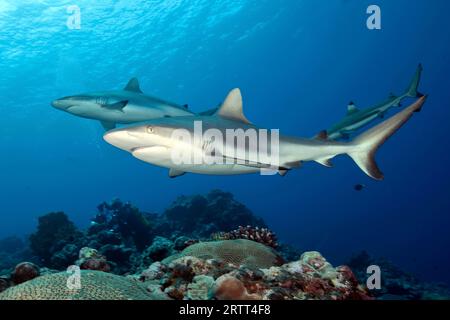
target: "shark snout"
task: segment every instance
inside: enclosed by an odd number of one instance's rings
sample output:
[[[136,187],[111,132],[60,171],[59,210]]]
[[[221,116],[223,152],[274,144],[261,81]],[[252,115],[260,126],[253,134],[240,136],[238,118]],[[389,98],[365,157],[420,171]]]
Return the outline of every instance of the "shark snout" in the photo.
[[[68,101],[64,99],[56,99],[51,102],[51,104],[54,108],[62,110],[66,110],[70,108],[71,106],[69,102],[68,104]]]
[[[137,135],[122,129],[115,129],[117,130],[112,130],[105,133],[103,137],[106,142],[114,146],[123,150],[131,152],[132,150],[137,148],[142,147],[142,143],[138,135]]]

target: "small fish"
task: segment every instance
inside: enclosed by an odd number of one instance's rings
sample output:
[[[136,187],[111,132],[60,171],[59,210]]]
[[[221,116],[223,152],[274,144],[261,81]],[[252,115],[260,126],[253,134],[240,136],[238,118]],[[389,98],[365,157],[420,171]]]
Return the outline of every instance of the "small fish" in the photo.
[[[361,190],[365,189],[366,186],[363,184],[356,184],[354,187],[355,190],[358,191],[363,191]]]

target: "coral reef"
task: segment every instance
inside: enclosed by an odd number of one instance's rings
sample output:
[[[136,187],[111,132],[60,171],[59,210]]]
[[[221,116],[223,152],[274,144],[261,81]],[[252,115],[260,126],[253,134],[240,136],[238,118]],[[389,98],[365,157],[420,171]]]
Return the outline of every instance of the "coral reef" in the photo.
[[[92,221],[92,225],[88,233],[93,234],[103,231],[103,236],[109,245],[111,242],[111,238],[115,238],[116,242],[115,244],[119,244],[118,242],[130,244],[134,245],[138,251],[144,250],[151,242],[153,238],[152,227],[152,220],[149,215],[141,212],[129,203],[124,203],[117,199],[116,199],[109,203],[104,202],[98,206],[98,212]]]
[[[38,227],[37,231],[30,236],[30,247],[33,253],[39,257],[42,264],[48,266],[56,268],[63,268],[73,262],[73,257],[77,258],[78,250],[75,244],[82,236],[82,234],[68,218],[66,214],[62,212],[55,212],[39,217]]]
[[[283,259],[271,248],[256,242],[244,239],[239,239],[237,240],[230,240],[202,242],[192,245],[183,250],[182,252],[167,259],[163,260],[163,263],[168,263],[176,258],[186,256],[191,256],[203,259],[212,259],[221,260],[227,263],[237,265],[237,266],[244,265],[252,267],[258,267],[263,268],[281,264]]]
[[[148,300],[152,298],[151,294],[146,291],[138,282],[119,276],[97,271],[81,271],[80,282],[80,288],[69,288],[67,284],[69,279],[70,274],[65,272],[42,276],[14,287],[8,289],[0,294],[0,300]]]
[[[0,275],[9,275],[13,271],[13,267],[23,261],[34,261],[33,257],[27,245],[21,238],[15,236],[12,236],[0,239]]]
[[[257,242],[273,248],[277,248],[278,246],[276,234],[267,228],[263,228],[247,226],[246,227],[240,226],[236,229],[228,232],[223,232],[213,233],[211,237],[214,240],[226,240],[245,239],[255,241]]]
[[[261,227],[267,227],[263,220],[257,217],[243,204],[235,200],[232,194],[218,190],[214,190],[205,196],[200,195],[188,196],[180,196],[175,201],[162,215],[158,228],[158,235],[171,236],[176,232],[182,235],[194,238],[201,238],[205,239],[209,238],[211,234],[225,230],[232,230],[237,228],[241,225],[249,225]]]
[[[228,275],[223,275],[217,279],[216,283],[216,287],[214,295],[218,300],[260,300],[263,298],[257,294],[249,294],[243,282],[236,278],[232,276]]]
[[[33,279],[39,276],[40,276],[40,268],[36,265],[32,263],[28,262],[22,262],[16,266],[11,276],[11,279],[15,285],[20,284]]]
[[[382,273],[381,282],[381,290],[370,290],[371,294],[378,299],[387,300],[450,300],[450,290],[444,284],[428,283],[421,281],[414,276],[403,271],[388,260],[382,258],[374,259],[366,252],[364,251],[353,256],[347,264],[355,273],[360,282],[365,284],[367,276],[367,267],[371,265],[376,265],[380,267]]]
[[[161,263],[155,263],[142,273],[139,278],[146,286],[150,290],[171,299],[201,299],[246,300],[265,299],[278,300],[297,299],[301,300],[310,299],[325,299],[336,300],[359,299],[370,299],[367,291],[362,288],[349,268],[345,266],[334,268],[317,252],[307,252],[297,261],[279,266],[274,266],[267,268],[249,267],[245,265],[230,264],[216,259],[203,259],[196,257],[186,256]]]
[[[152,244],[142,253],[141,258],[141,265],[148,266],[155,261],[160,261],[169,256],[175,253],[174,250],[174,243],[169,240],[163,237],[156,236]]]
[[[181,196],[162,214],[144,213],[129,203],[118,200],[100,204],[88,230],[79,231],[63,212],[50,213],[39,218],[38,230],[29,237],[29,243],[13,236],[0,241],[0,299],[182,299],[195,300],[218,299],[248,300],[257,299],[327,299],[336,300],[359,299],[449,299],[450,292],[442,286],[421,282],[384,259],[373,259],[364,253],[353,257],[347,266],[334,267],[318,252],[301,252],[289,245],[278,242],[275,234],[269,230],[263,220],[253,215],[249,209],[234,199],[230,193],[215,190],[206,195]],[[367,265],[378,264],[383,272],[381,291],[369,290],[359,285],[365,283]],[[68,290],[66,284],[69,274],[59,272],[74,264],[81,268],[82,290]]]
[[[79,259],[74,263],[77,265],[83,270],[93,270],[107,272],[111,272],[111,267],[107,260],[105,256],[101,255],[97,250],[87,247],[85,247],[80,250],[79,255]]]

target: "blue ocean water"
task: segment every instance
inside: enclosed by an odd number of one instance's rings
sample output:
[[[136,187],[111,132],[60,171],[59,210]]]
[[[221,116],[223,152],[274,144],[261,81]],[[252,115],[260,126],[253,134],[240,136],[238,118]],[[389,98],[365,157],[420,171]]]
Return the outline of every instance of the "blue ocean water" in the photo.
[[[81,226],[86,226],[98,203],[116,197],[131,201],[143,210],[160,212],[180,194],[204,193],[217,188],[231,192],[257,214],[262,216],[282,240],[305,250],[317,250],[334,263],[341,263],[352,254],[364,249],[376,256],[384,256],[424,279],[450,282],[449,268],[450,190],[450,153],[447,138],[449,120],[450,28],[446,19],[450,4],[447,0],[422,1],[377,0],[382,12],[382,30],[368,30],[366,9],[373,1],[315,0],[176,0],[62,1],[0,0],[0,73],[1,195],[0,236],[33,232],[39,216],[47,212],[63,210]],[[233,87],[240,87],[243,93],[245,113],[252,122],[270,128],[280,128],[283,134],[309,137],[333,124],[343,116],[350,99],[364,107],[380,102],[391,92],[400,93],[405,89],[419,61],[424,67],[421,91],[430,95],[425,108],[381,148],[376,158],[386,177],[383,182],[376,182],[365,176],[348,157],[337,158],[333,170],[310,163],[284,177],[251,175],[220,177],[189,174],[173,180],[167,177],[167,170],[146,164],[102,141],[103,129],[98,122],[78,118],[51,108],[50,102],[56,98],[86,91],[122,88],[132,76],[139,77],[144,92],[188,105],[192,110],[199,111],[216,106]],[[73,30],[66,27],[68,5],[78,5],[81,10],[81,30]],[[355,192],[353,186],[358,183],[368,186],[361,192]]]

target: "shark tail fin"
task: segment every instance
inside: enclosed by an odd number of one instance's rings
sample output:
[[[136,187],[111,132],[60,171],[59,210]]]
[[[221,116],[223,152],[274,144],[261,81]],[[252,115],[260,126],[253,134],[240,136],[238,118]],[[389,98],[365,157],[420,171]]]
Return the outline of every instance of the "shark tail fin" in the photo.
[[[416,72],[407,91],[405,95],[409,97],[416,98],[424,96],[418,91],[418,87],[420,83],[421,75],[423,68],[421,64],[419,64],[417,68]]]
[[[381,171],[375,161],[375,154],[379,147],[391,136],[410,119],[414,112],[416,112],[421,109],[426,100],[426,96],[423,96],[413,104],[407,108],[381,123],[358,136],[350,143],[352,147],[348,154],[360,168],[363,171],[369,176],[377,180],[382,180],[384,177]]]

